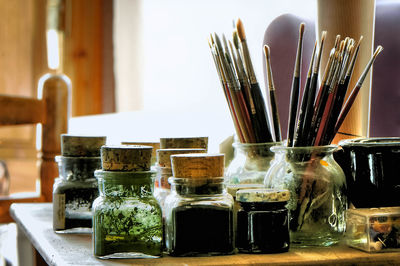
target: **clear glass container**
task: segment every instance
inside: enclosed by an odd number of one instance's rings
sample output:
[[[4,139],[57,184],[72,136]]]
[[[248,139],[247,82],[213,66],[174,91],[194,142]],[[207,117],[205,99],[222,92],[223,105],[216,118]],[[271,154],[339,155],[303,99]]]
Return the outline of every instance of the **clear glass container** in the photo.
[[[299,246],[329,246],[338,243],[342,238],[345,231],[345,212],[347,208],[346,185],[345,177],[343,171],[333,158],[333,153],[338,147],[331,144],[331,146],[297,147],[293,147],[275,146],[270,149],[275,153],[275,157],[265,179],[265,186],[278,189],[289,189],[291,197],[287,205],[290,215],[289,227],[292,245]]]
[[[270,150],[271,147],[279,144],[274,142],[270,143],[240,143],[236,142],[238,143],[233,143],[234,151],[234,157],[227,169],[225,174],[226,180],[228,186],[232,184],[263,184],[265,176],[270,166],[270,163],[274,157],[274,154]]]
[[[349,209],[347,212],[346,242],[348,246],[369,252],[398,252],[400,247],[400,207],[386,207],[382,208],[365,208]]]
[[[172,176],[173,176],[172,169],[171,167],[160,167],[157,163],[155,168],[157,172],[156,178],[154,184],[154,195],[160,204],[164,214],[165,205],[165,201],[166,197],[170,194],[170,185],[168,182],[168,178]],[[165,214],[162,215],[165,217]]]
[[[177,178],[171,177],[169,181],[171,185],[171,193],[167,198],[165,203],[166,221],[166,246],[171,256],[205,256],[230,254],[234,253],[233,213],[233,197],[227,193],[224,187],[224,178]]]
[[[161,209],[157,201],[152,194],[153,190],[153,180],[155,171],[129,172],[107,171],[99,170],[94,173],[98,180],[100,195],[95,201],[93,205],[93,237],[94,255],[101,258],[152,258],[160,256],[162,252],[162,246],[163,230]]]
[[[240,252],[249,253],[279,253],[288,251],[290,244],[288,220],[288,211],[285,206],[289,200],[290,194],[288,190],[277,190],[276,189],[248,189],[238,190],[236,199],[241,204],[237,214],[237,237],[236,246]]]
[[[101,161],[100,157],[74,157],[56,156],[55,160],[58,164],[59,168],[59,178],[56,178],[53,187],[53,230],[59,233],[92,233],[92,207],[93,201],[99,196],[97,181],[94,175],[94,170],[101,168]]]

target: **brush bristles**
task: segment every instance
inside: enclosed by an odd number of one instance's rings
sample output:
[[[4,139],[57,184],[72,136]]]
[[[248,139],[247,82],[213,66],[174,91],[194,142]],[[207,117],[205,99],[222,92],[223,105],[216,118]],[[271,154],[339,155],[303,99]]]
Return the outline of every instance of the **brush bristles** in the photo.
[[[238,36],[241,42],[246,41],[246,37],[244,27],[242,22],[240,18],[239,18],[236,23],[236,31],[237,29]]]
[[[270,59],[270,49],[268,45],[264,45],[264,52],[266,60],[269,61]]]

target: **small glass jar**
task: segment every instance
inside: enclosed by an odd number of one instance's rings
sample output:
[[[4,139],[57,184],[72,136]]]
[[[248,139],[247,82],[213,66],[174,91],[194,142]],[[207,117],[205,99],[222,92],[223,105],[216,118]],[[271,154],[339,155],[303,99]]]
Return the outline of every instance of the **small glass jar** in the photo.
[[[338,147],[330,144],[330,146],[298,147],[293,147],[275,146],[270,149],[275,153],[275,157],[265,179],[265,183],[267,187],[279,189],[289,189],[291,197],[287,205],[290,215],[290,219],[289,224],[291,241],[293,245],[301,247],[312,246],[329,246],[338,243],[342,238],[345,231],[345,212],[347,208],[346,185],[345,177],[343,171],[333,158],[333,153]]]
[[[237,238],[236,246],[240,252],[249,253],[273,253],[288,252],[290,243],[288,220],[288,211],[285,207],[290,197],[289,190],[277,190],[276,189],[244,189],[237,192],[236,198],[240,205],[237,215]]]
[[[55,160],[58,164],[59,168],[59,178],[56,178],[53,187],[53,230],[59,233],[92,233],[92,206],[93,202],[98,196],[97,181],[94,176],[94,170],[101,168],[101,161],[100,157],[74,157],[56,156]]]
[[[165,205],[167,217],[166,218],[166,246],[171,256],[204,256],[230,254],[234,253],[233,212],[233,197],[227,193],[224,187],[224,178],[179,178],[171,177],[169,181],[171,185],[171,194],[167,197]]]
[[[135,172],[109,171],[99,170],[94,173],[98,180],[100,195],[95,201],[93,205],[93,237],[94,255],[101,258],[152,258],[160,256],[162,252],[162,242],[163,232],[161,208],[153,195],[153,185],[152,181],[155,175],[155,171],[139,171]]]
[[[234,143],[233,145],[235,153],[234,152],[234,157],[227,169],[225,174],[226,180],[228,186],[232,184],[263,184],[265,176],[269,168],[274,155],[269,149],[273,146],[280,143],[273,142],[271,143]]]

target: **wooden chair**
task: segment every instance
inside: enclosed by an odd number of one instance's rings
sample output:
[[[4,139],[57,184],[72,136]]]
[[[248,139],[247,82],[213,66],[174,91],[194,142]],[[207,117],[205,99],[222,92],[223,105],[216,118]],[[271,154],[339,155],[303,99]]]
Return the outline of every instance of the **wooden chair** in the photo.
[[[40,192],[38,197],[21,198],[9,197],[0,198],[0,223],[11,222],[12,220],[9,214],[9,208],[12,203],[21,202],[52,202],[52,190],[54,178],[58,176],[58,169],[54,157],[61,153],[60,138],[60,134],[67,132],[70,82],[68,78],[62,75],[54,75],[50,74],[44,78],[41,96],[39,99],[33,98],[19,97],[4,95],[0,95],[0,126],[31,124],[42,123],[41,141],[42,141],[41,149],[38,153],[38,158],[40,166]]]

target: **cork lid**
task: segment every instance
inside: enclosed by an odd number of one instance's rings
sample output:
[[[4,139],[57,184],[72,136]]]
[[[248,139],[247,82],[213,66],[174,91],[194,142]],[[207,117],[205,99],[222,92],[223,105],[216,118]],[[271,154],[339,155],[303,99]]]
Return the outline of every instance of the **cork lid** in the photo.
[[[61,134],[61,150],[62,156],[69,157],[100,157],[100,147],[106,144],[106,136],[81,136],[65,134]]]
[[[238,190],[236,194],[236,200],[240,202],[285,202],[289,200],[290,198],[290,193],[288,190],[284,189],[279,190],[277,189],[272,189],[264,188],[262,189],[248,189]]]
[[[137,145],[121,145],[119,146],[102,146],[101,149],[102,169],[108,171],[146,171],[150,170],[151,164],[152,148],[151,146]]]
[[[205,178],[224,177],[224,154],[206,154],[198,153],[196,154],[186,154],[172,155],[171,158],[173,176],[179,178]]]
[[[140,145],[149,146],[153,147],[152,154],[152,162],[150,163],[154,164],[156,161],[156,150],[160,148],[160,143],[158,142],[139,142],[129,141],[125,141],[120,143],[122,144],[120,145]]]
[[[160,167],[171,167],[171,155],[181,154],[198,153],[206,153],[206,149],[196,148],[177,148],[173,149],[158,149],[157,152],[157,162]]]
[[[208,137],[184,137],[180,138],[160,138],[160,149],[177,148],[202,148],[207,150],[208,148]]]
[[[237,191],[245,189],[261,189],[265,188],[265,185],[261,184],[228,184],[227,187],[227,191],[232,197],[236,198],[236,195]]]

